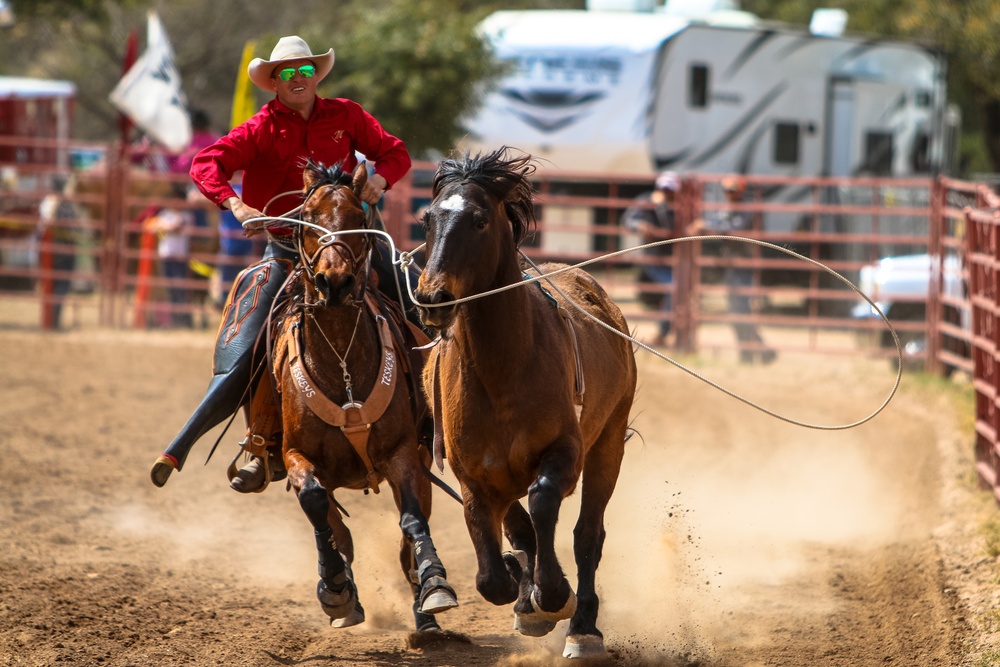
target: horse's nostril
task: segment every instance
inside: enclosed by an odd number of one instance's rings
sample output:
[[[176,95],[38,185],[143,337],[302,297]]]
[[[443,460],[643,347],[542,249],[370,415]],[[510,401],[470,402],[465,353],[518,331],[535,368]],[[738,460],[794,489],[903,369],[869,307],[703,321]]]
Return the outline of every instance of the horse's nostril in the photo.
[[[448,303],[455,300],[454,296],[449,291],[441,289],[437,291],[431,296],[430,303],[435,304],[439,304]]]
[[[322,273],[316,273],[314,281],[315,289],[322,295],[324,299],[329,299],[330,287],[328,277]]]
[[[340,301],[344,302],[353,295],[356,284],[356,279],[354,275],[346,275],[340,282],[337,288],[337,295]]]

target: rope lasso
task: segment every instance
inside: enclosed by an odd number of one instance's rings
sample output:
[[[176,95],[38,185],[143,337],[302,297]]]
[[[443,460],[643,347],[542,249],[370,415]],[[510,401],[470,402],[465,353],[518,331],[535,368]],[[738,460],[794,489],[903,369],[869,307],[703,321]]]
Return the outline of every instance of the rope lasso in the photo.
[[[902,377],[903,359],[902,344],[892,324],[876,303],[848,279],[824,264],[787,248],[761,240],[729,235],[712,235],[681,237],[653,242],[609,253],[558,269],[545,274],[522,251],[518,252],[540,275],[481,293],[446,302],[434,304],[423,304],[415,298],[408,268],[415,263],[414,255],[427,245],[423,243],[410,251],[398,252],[390,235],[384,231],[372,229],[348,230],[333,232],[312,223],[293,218],[265,216],[269,220],[312,227],[321,232],[320,243],[329,244],[339,234],[371,233],[385,238],[395,259],[391,262],[403,272],[408,295],[413,303],[425,309],[458,305],[544,280],[576,309],[607,330],[629,341],[695,378],[754,409],[786,423],[815,430],[828,431],[846,430],[869,422],[885,409],[897,392]],[[897,357],[897,372],[892,388],[880,405],[868,415],[854,422],[836,425],[813,424],[779,414],[722,386],[631,336],[601,321],[571,299],[550,280],[554,276],[633,252],[655,247],[696,240],[701,241],[721,240],[741,242],[778,251],[817,267],[840,281],[865,300],[886,326],[893,338]]]
[[[438,304],[422,304],[415,299],[411,288],[408,271],[405,275],[409,295],[415,304],[426,308],[453,306],[543,280],[559,293],[570,304],[593,321],[614,334],[626,339],[701,381],[748,406],[786,423],[815,430],[832,431],[845,430],[859,426],[870,421],[885,409],[897,392],[902,376],[902,346],[897,333],[888,319],[876,303],[848,279],[822,263],[783,247],[762,240],[725,235],[707,235],[669,239],[650,243],[609,253],[544,274],[521,250],[520,255],[540,274],[515,283],[482,293]],[[631,336],[601,321],[571,299],[551,281],[551,277],[632,252],[652,247],[696,240],[723,240],[743,242],[776,250],[809,263],[840,280],[866,301],[883,321],[893,338],[897,355],[897,373],[892,389],[879,406],[867,416],[854,422],[837,425],[812,424],[781,415],[742,396],[718,384]],[[413,263],[412,255],[421,249],[423,244],[412,251],[400,254],[400,263]]]

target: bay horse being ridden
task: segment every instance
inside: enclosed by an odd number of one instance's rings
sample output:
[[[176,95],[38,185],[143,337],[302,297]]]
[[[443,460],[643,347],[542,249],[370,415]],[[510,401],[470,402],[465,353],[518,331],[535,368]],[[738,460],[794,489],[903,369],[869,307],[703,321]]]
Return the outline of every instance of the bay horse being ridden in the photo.
[[[304,293],[282,314],[275,338],[273,365],[284,427],[283,456],[290,484],[315,531],[321,579],[316,592],[322,607],[335,626],[344,627],[365,620],[350,567],[354,557],[353,541],[333,492],[339,488],[379,490],[379,482],[387,481],[400,513],[401,541],[399,555],[403,572],[413,591],[417,631],[440,630],[433,614],[458,606],[457,600],[433,545],[428,524],[431,508],[429,452],[418,445],[418,433],[406,380],[400,377],[407,355],[393,339],[388,322],[375,303],[375,288],[370,282],[370,255],[374,234],[326,234],[364,228],[367,220],[359,197],[368,175],[363,164],[352,174],[310,163],[305,169],[305,198],[297,231]]]
[[[590,275],[577,269],[550,278],[556,289],[527,284],[455,306],[447,303],[523,281],[517,248],[535,221],[529,176],[534,170],[530,156],[509,157],[505,148],[488,154],[442,161],[433,180],[431,203],[425,215],[428,257],[416,293],[423,323],[442,332],[424,370],[425,393],[433,400],[436,459],[442,446],[462,489],[466,520],[478,560],[477,588],[486,600],[499,605],[514,602],[515,625],[523,635],[540,636],[552,631],[557,621],[571,617],[564,656],[587,657],[604,654],[603,637],[596,625],[599,603],[594,583],[605,537],[604,514],[619,473],[636,381],[636,365],[630,342],[604,326],[627,335],[627,325],[619,309]],[[562,500],[573,493],[582,474],[582,506],[574,532],[574,551],[578,572],[576,595],[564,575],[554,551],[555,528]],[[516,552],[501,554],[502,530]],[[545,264],[541,269],[548,272],[563,265]],[[519,501],[527,495],[527,512]],[[580,312],[567,298],[595,318]]]

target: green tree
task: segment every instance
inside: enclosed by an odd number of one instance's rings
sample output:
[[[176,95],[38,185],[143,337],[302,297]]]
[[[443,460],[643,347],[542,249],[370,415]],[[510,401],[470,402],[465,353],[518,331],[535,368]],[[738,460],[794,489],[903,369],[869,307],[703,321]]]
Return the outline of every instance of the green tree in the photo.
[[[582,8],[585,0],[516,0],[504,3],[463,0],[298,0],[293,7],[237,0],[33,0],[11,0],[18,23],[0,33],[0,74],[69,80],[77,85],[75,136],[84,139],[116,139],[118,114],[107,98],[122,73],[122,64],[129,32],[138,32],[140,53],[145,47],[146,11],[156,9],[172,44],[189,104],[208,112],[217,131],[226,131],[244,42],[256,40],[256,55],[266,58],[281,35],[300,34],[318,51],[333,47],[337,53],[336,68],[320,89],[320,94],[355,98],[421,157],[449,151],[464,132],[460,119],[473,111],[483,89],[500,70],[475,28],[479,20],[497,8]],[[257,90],[258,103],[263,104],[270,95]]]
[[[310,44],[334,43],[338,58],[332,74],[321,86],[321,94],[350,98],[360,103],[392,133],[401,137],[415,156],[424,157],[449,150],[463,132],[462,117],[475,109],[480,89],[500,73],[500,66],[490,56],[489,46],[475,29],[485,11],[459,11],[440,0],[395,0],[381,5],[364,0],[354,3],[344,12],[338,12],[340,20],[325,22],[338,27],[333,34],[317,26],[302,32]]]
[[[108,12],[110,7],[135,4],[136,0],[8,0],[10,6],[19,20],[33,20],[41,18],[57,18],[69,15],[79,15],[93,20],[104,21],[108,19]]]
[[[901,13],[897,20],[902,34],[930,40],[943,46],[949,54],[949,83],[952,88],[952,98],[962,106],[964,128],[971,136],[979,135],[978,147],[988,156],[988,165],[979,165],[971,152],[965,156],[973,169],[1000,172],[1000,84],[995,73],[1000,69],[1000,0],[964,0],[960,2],[931,2],[927,0],[911,0],[906,4],[909,11]],[[976,145],[969,143],[966,151]]]

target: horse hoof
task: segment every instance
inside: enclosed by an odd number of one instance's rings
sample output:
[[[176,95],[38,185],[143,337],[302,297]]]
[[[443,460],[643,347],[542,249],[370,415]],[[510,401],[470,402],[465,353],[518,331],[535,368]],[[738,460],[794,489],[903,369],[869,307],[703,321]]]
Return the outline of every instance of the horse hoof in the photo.
[[[349,615],[343,618],[331,618],[330,623],[331,627],[338,628],[346,628],[361,624],[365,621],[365,613],[360,603],[356,603],[355,607]]]
[[[423,585],[423,593],[421,597],[419,611],[426,614],[437,614],[459,606],[456,595],[453,589],[443,577],[435,576],[428,579]]]
[[[522,550],[511,550],[503,553],[503,557],[512,556],[518,563],[523,571],[527,569],[528,563],[528,558],[526,552]]]
[[[528,565],[528,557],[525,551],[519,550],[511,550],[503,553],[502,558],[505,566],[510,576],[519,582],[524,578]]]
[[[602,637],[595,635],[567,635],[563,656],[564,658],[573,659],[581,659],[602,657],[607,654]]]
[[[531,593],[530,598],[531,605],[540,618],[544,619],[551,622],[556,622],[567,619],[572,617],[576,610],[577,602],[577,598],[574,591],[570,589],[569,596],[564,606],[559,611],[551,612],[542,609],[537,599],[538,590],[534,589]]]
[[[459,606],[458,602],[454,595],[445,590],[436,590],[427,597],[421,606],[420,611],[429,614],[437,614]]]
[[[515,612],[514,629],[524,636],[537,637],[542,637],[547,635],[556,627],[556,623],[542,618],[536,613],[531,613],[523,614]]]
[[[317,584],[317,597],[325,614],[335,620],[344,619],[351,615],[358,603],[354,587],[349,584],[345,585],[342,591],[336,592],[330,589],[322,578]]]

